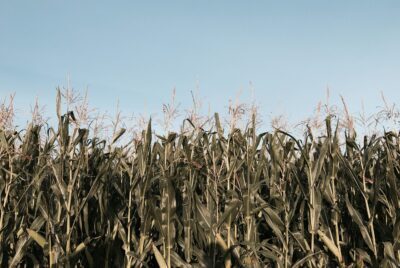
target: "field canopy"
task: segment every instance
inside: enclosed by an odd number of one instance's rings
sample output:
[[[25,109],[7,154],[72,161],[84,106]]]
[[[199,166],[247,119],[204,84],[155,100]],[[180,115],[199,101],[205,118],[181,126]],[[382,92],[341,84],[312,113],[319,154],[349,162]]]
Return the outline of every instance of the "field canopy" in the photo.
[[[396,267],[400,266],[400,204],[399,200],[400,152],[400,135],[393,131],[357,138],[355,129],[343,128],[335,117],[326,116],[324,130],[317,133],[310,128],[299,138],[278,128],[271,132],[257,132],[255,115],[243,128],[232,127],[224,130],[218,114],[214,115],[212,126],[208,131],[188,120],[184,121],[189,127],[180,132],[167,131],[164,136],[153,133],[151,119],[137,136],[127,142],[120,142],[128,130],[116,127],[108,141],[93,136],[88,129],[78,126],[73,111],[62,114],[59,104],[57,112],[58,128],[47,128],[34,122],[20,132],[3,127],[0,133],[0,260],[2,266],[69,266],[166,267],[328,267],[332,266],[353,267],[373,266]]]

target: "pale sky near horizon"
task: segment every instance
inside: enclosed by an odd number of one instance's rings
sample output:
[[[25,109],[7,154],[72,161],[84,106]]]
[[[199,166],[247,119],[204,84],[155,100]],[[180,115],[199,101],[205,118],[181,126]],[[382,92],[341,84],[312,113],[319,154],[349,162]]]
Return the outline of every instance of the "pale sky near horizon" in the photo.
[[[283,113],[295,121],[310,115],[319,100],[324,100],[327,86],[334,102],[339,102],[339,95],[343,95],[352,112],[359,112],[363,100],[366,111],[375,112],[380,103],[381,90],[390,101],[400,103],[400,1],[170,1],[10,1],[0,0],[0,91],[2,99],[12,92],[16,93],[15,98],[20,117],[27,116],[23,111],[33,103],[36,95],[46,107],[48,114],[54,115],[55,87],[66,85],[66,76],[70,77],[72,86],[77,90],[89,90],[90,104],[102,110],[114,111],[118,99],[122,110],[126,113],[150,113],[160,112],[162,103],[169,100],[172,89],[176,87],[177,99],[182,108],[189,107],[191,100],[190,90],[198,89],[205,106],[210,105],[212,111],[225,111],[230,99],[234,99],[241,89],[243,101],[250,101],[250,88],[254,87],[254,97],[267,121],[270,115]]]

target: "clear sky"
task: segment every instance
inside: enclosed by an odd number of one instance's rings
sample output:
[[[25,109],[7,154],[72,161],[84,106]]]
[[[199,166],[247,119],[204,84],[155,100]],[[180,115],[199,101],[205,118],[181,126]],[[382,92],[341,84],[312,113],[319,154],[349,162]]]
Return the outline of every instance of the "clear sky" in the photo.
[[[198,85],[205,104],[210,104],[213,111],[225,110],[230,98],[234,98],[241,88],[244,101],[249,99],[250,81],[254,87],[256,100],[265,118],[272,114],[285,113],[289,118],[297,120],[310,114],[318,101],[323,99],[328,85],[333,99],[337,101],[340,93],[345,97],[351,110],[358,111],[363,100],[367,110],[375,111],[380,103],[380,90],[392,101],[400,103],[400,1],[233,1],[38,1],[12,1],[0,0],[0,92],[3,99],[9,92],[16,92],[16,102],[21,114],[34,101],[35,95],[53,113],[56,86],[66,85],[66,76],[70,76],[73,87],[78,90],[83,90],[88,86],[91,105],[105,110],[114,110],[118,98],[122,109],[127,113],[159,112],[162,103],[168,100],[172,89],[176,88],[178,102],[185,108],[191,100],[190,92]]]

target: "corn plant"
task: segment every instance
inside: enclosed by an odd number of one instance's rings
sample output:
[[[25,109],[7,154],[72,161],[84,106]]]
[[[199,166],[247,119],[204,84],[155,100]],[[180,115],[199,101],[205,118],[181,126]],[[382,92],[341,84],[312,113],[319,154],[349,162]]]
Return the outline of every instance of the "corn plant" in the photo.
[[[218,113],[214,117],[214,125],[207,130],[197,126],[178,133],[167,130],[162,136],[153,132],[151,119],[136,140],[120,143],[127,130],[123,128],[116,129],[108,142],[92,135],[88,129],[79,127],[73,111],[62,112],[60,91],[57,98],[58,128],[39,126],[37,120],[19,132],[3,127],[0,132],[0,267],[242,267],[398,267],[400,263],[400,205],[399,201],[400,155],[400,138],[398,133],[391,132],[359,138],[354,131],[344,131],[339,128],[340,123],[328,115],[324,134],[315,137],[309,128],[300,139],[285,130],[257,133],[255,114],[245,128],[240,129],[233,125],[227,130],[222,126]]]

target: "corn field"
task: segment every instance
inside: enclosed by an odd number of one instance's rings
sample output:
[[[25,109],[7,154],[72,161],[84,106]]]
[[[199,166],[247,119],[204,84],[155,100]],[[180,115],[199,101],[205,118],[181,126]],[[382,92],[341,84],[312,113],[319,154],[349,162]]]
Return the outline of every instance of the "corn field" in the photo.
[[[121,145],[118,141],[125,133],[125,129],[118,130],[109,142],[90,136],[88,129],[73,127],[74,113],[69,110],[64,115],[57,105],[58,129],[31,124],[23,131],[0,130],[0,267],[400,267],[400,204],[399,200],[400,156],[400,137],[398,133],[390,132],[364,137],[360,142],[355,133],[345,133],[344,139],[339,137],[338,122],[327,116],[324,134],[316,137],[309,130],[300,139],[282,130],[257,134],[254,117],[245,129],[234,128],[226,133],[216,113],[211,131],[195,128],[189,133],[170,133],[162,136],[153,135],[151,119],[138,141]]]

